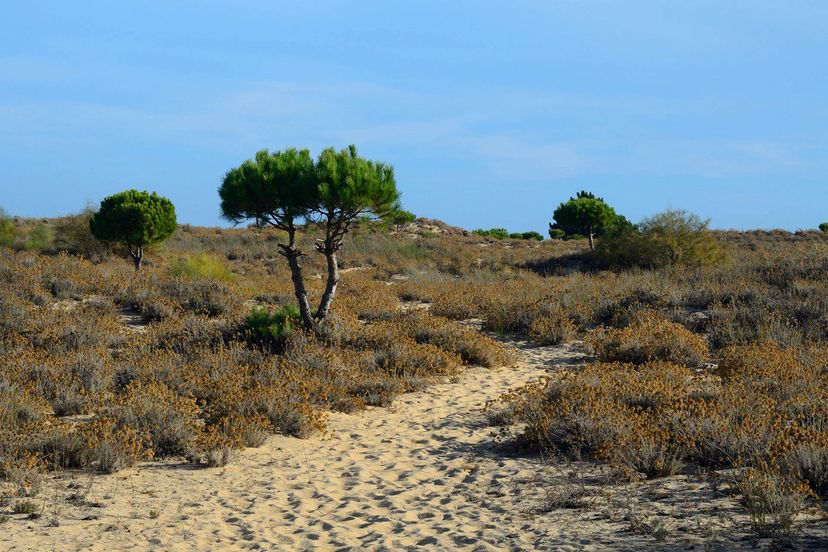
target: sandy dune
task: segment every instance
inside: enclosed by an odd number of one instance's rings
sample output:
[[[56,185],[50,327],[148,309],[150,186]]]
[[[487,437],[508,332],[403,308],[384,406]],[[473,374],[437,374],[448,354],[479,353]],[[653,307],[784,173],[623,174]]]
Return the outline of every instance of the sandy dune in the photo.
[[[331,414],[331,436],[303,440],[274,436],[262,448],[243,451],[229,467],[214,469],[194,469],[174,463],[147,464],[107,477],[63,473],[51,479],[45,491],[46,508],[37,520],[12,519],[1,528],[0,547],[5,550],[214,550],[237,549],[288,550],[398,550],[421,549],[452,550],[584,550],[664,548],[651,537],[625,530],[631,523],[621,515],[620,497],[603,489],[600,466],[543,464],[537,459],[507,457],[493,448],[493,429],[486,425],[485,403],[553,368],[580,360],[574,346],[531,348],[520,346],[521,362],[513,368],[467,370],[457,381],[399,397],[390,409],[370,409],[355,415]],[[730,506],[707,501],[711,514],[699,513],[700,485],[679,477],[658,487],[661,495],[675,499],[664,507],[669,510],[671,549],[699,546],[715,523]],[[575,479],[594,481],[594,507],[586,510],[563,509],[540,515],[536,512],[549,485],[569,485]],[[628,505],[655,500],[644,485],[624,499]],[[733,535],[724,549],[734,548]]]

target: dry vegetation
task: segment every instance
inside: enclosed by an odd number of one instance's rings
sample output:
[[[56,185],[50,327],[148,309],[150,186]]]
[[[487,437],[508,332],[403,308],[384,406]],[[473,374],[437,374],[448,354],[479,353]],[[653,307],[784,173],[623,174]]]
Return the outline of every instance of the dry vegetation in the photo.
[[[6,503],[36,495],[43,470],[64,467],[111,473],[142,459],[175,455],[206,466],[226,464],[235,448],[259,446],[272,431],[302,437],[325,429],[325,412],[388,404],[395,394],[419,389],[468,365],[501,366],[512,360],[496,340],[453,321],[478,319],[485,331],[525,335],[539,344],[557,344],[582,336],[594,352],[594,362],[578,370],[556,374],[504,398],[514,421],[525,424],[524,441],[567,456],[599,460],[653,478],[693,469],[738,468],[738,488],[760,534],[783,538],[791,532],[797,511],[827,498],[828,478],[828,238],[816,233],[718,233],[728,260],[706,266],[669,266],[655,270],[597,271],[580,242],[491,239],[462,233],[431,221],[391,234],[371,226],[359,228],[342,250],[343,278],[332,316],[318,336],[295,331],[256,331],[248,318],[255,307],[272,314],[294,302],[289,273],[276,248],[279,232],[259,229],[227,230],[184,227],[149,259],[145,272],[137,275],[123,258],[84,240],[82,217],[49,222],[55,243],[41,250],[0,248],[0,355],[0,470]],[[321,293],[323,266],[311,256],[305,260],[312,295]]]
[[[110,473],[144,459],[174,456],[207,466],[225,463],[235,448],[260,445],[271,431],[301,437],[324,430],[326,410],[355,411],[367,405],[386,405],[398,393],[415,390],[457,372],[463,365],[500,366],[509,362],[509,356],[494,339],[429,313],[403,309],[396,289],[385,281],[422,255],[439,256],[411,238],[390,239],[384,234],[356,237],[344,266],[369,270],[347,271],[335,313],[317,336],[296,330],[260,333],[250,312],[275,313],[293,302],[293,293],[288,271],[276,253],[277,232],[264,230],[218,230],[182,227],[173,241],[154,253],[145,273],[135,273],[119,256],[95,246],[87,259],[55,250],[0,249],[0,272],[5,283],[0,291],[3,365],[0,377],[0,475],[7,482],[5,497],[35,495],[44,469],[73,468]],[[64,244],[82,235],[83,217],[52,222]],[[323,282],[314,279],[311,292],[320,293]],[[373,266],[383,259],[391,260],[381,267]],[[83,253],[82,243],[72,252]]]

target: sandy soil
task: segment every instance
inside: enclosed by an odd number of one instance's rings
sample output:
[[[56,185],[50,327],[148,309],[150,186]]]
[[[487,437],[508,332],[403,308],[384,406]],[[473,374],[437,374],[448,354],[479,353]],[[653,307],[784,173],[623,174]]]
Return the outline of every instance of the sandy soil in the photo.
[[[507,391],[544,374],[583,360],[577,345],[534,348],[515,342],[522,360],[514,367],[494,370],[470,369],[455,381],[399,397],[390,409],[370,409],[355,415],[331,414],[332,435],[303,440],[273,436],[262,448],[243,451],[227,468],[193,469],[180,462],[149,463],[108,477],[66,473],[51,476],[40,498],[45,506],[39,519],[15,516],[0,527],[0,547],[4,550],[383,550],[566,550],[719,549],[751,548],[746,522],[732,498],[716,491],[715,481],[684,475],[658,481],[614,483],[608,469],[588,463],[543,462],[540,458],[509,456],[498,442],[509,438],[488,425],[485,404]],[[820,531],[804,534],[799,547],[808,548],[826,543],[823,522]]]

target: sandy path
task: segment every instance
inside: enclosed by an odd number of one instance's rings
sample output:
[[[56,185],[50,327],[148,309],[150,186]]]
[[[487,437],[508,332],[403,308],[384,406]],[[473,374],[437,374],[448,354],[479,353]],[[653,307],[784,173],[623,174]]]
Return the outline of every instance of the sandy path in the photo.
[[[193,469],[181,465],[147,464],[106,477],[63,473],[51,481],[46,489],[47,509],[38,520],[12,519],[3,529],[4,550],[86,550],[147,549],[220,550],[229,548],[301,550],[306,549],[402,550],[414,548],[491,550],[507,548],[532,549],[545,543],[560,543],[566,528],[549,528],[544,520],[504,507],[504,484],[530,480],[537,475],[535,463],[525,459],[499,459],[489,450],[493,430],[485,425],[485,402],[542,374],[551,357],[567,356],[565,348],[526,355],[526,361],[513,368],[467,370],[457,381],[399,397],[390,409],[372,409],[353,415],[331,414],[332,437],[303,440],[274,436],[262,448],[243,451],[227,468]],[[73,492],[86,497],[72,506],[65,498]]]

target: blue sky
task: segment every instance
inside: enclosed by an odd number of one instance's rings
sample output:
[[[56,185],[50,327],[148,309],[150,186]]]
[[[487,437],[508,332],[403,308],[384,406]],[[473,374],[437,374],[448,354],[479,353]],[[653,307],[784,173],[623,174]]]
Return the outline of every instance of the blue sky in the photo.
[[[9,0],[0,9],[0,204],[15,215],[52,216],[80,210],[86,202],[131,187],[158,191],[175,202],[181,222],[219,225],[217,188],[225,172],[262,148],[344,146],[355,142],[363,155],[394,164],[405,206],[416,213],[469,228],[503,226],[513,230],[544,230],[556,205],[582,188],[596,192],[634,221],[666,208],[684,208],[710,218],[716,228],[812,228],[828,217],[828,1],[703,0],[415,1],[223,1],[45,2]]]

